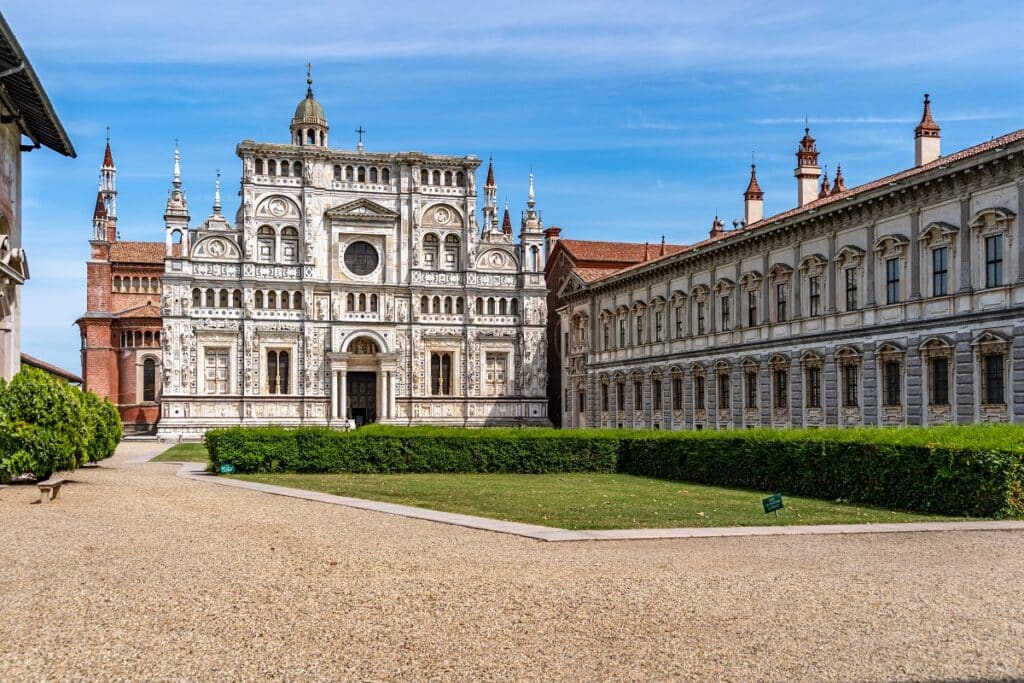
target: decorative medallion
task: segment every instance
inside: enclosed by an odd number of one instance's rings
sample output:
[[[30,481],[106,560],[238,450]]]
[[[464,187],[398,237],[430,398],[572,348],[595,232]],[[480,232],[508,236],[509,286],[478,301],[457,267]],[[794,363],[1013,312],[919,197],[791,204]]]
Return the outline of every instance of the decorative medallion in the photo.
[[[218,240],[211,242],[208,248],[209,253],[213,256],[218,256],[222,255],[225,251],[225,244],[221,241]]]
[[[445,207],[439,207],[434,210],[434,218],[437,224],[445,225],[451,222],[452,216],[450,210]]]
[[[268,208],[271,214],[275,216],[282,216],[287,212],[288,208],[287,203],[282,198],[274,198],[269,203]]]

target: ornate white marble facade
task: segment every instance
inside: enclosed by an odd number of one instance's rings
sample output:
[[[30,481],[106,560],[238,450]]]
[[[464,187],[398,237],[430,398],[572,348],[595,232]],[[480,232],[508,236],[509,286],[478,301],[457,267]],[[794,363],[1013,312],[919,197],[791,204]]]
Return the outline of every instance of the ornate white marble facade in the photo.
[[[545,324],[547,316],[543,272],[542,227],[531,197],[517,242],[510,233],[493,229],[493,205],[482,233],[477,222],[476,157],[364,152],[331,149],[327,145],[327,121],[310,91],[292,120],[292,145],[243,141],[236,150],[242,162],[241,203],[233,225],[221,216],[218,196],[213,214],[200,226],[192,228],[177,166],[166,217],[168,254],[162,304],[164,368],[160,435],[197,435],[212,427],[243,424],[322,425],[342,426],[372,421],[396,424],[547,425]]]

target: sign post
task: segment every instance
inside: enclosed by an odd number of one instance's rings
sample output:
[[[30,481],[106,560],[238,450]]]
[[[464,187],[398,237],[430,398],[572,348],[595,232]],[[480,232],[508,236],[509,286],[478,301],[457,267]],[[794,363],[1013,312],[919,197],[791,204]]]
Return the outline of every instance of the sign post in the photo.
[[[778,510],[783,509],[783,503],[781,494],[774,494],[763,499],[762,502],[765,515],[773,511],[777,520],[778,518]]]

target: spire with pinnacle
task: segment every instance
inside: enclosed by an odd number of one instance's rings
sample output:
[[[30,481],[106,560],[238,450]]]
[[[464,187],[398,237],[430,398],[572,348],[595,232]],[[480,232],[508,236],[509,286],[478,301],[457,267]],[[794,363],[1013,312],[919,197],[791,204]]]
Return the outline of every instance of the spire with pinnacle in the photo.
[[[219,215],[222,209],[221,205],[220,182],[221,173],[217,168],[216,173],[215,190],[213,206],[213,211],[214,215]]]
[[[175,143],[172,179],[172,188],[169,193],[167,203],[165,215],[165,220],[171,217],[180,219],[184,217],[186,224],[188,219],[188,214],[187,199],[182,187],[180,160],[180,153],[177,139]]]
[[[297,106],[291,124],[291,136],[292,144],[298,146],[327,147],[328,125],[323,107],[314,97],[312,87],[312,63],[306,63],[306,72],[307,92],[305,97]]]
[[[110,143],[109,126],[106,133],[106,142],[103,161],[100,169],[98,193],[93,217],[94,239],[108,241],[116,241],[116,228],[117,214],[116,167],[113,160]]]
[[[506,199],[504,205],[504,212],[502,222],[502,233],[506,235],[512,235],[512,226],[510,216],[509,204],[507,198]]]
[[[933,118],[931,112],[929,96],[926,92],[924,96],[923,111],[921,121],[915,129],[915,164],[919,166],[934,161],[940,157],[940,128]]]
[[[797,164],[794,174],[798,184],[798,206],[803,206],[815,200],[818,194],[818,179],[822,173],[818,163],[819,154],[814,138],[809,133],[809,125],[805,125],[805,134],[800,141],[796,154]]]
[[[846,191],[845,181],[842,174],[841,165],[837,165],[833,188],[832,187],[831,194],[835,195]]]
[[[750,180],[747,188],[744,193],[744,224],[749,225],[760,221],[763,217],[763,200],[764,194],[757,181],[756,174],[756,164],[751,163],[751,171]]]
[[[531,169],[529,177],[529,184],[527,208],[523,213],[521,224],[522,231],[527,232],[542,232],[542,226],[541,220],[536,208],[534,185],[534,175]]]
[[[818,196],[819,199],[827,197],[831,193],[831,189],[826,166],[821,183],[820,190]]]
[[[483,229],[485,232],[490,231],[496,231],[498,227],[497,218],[497,202],[496,198],[497,188],[495,183],[493,165],[493,156],[489,160],[487,179],[484,188]]]

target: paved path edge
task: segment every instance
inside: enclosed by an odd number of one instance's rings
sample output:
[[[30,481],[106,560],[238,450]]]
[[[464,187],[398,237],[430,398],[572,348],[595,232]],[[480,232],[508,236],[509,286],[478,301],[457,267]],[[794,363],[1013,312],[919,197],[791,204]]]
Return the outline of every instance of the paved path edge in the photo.
[[[203,463],[183,463],[176,476],[192,480],[228,486],[323,503],[331,504],[499,533],[510,534],[542,541],[654,540],[662,539],[764,536],[939,532],[958,531],[1024,531],[1024,520],[1007,520],[954,522],[919,522],[822,525],[683,528],[600,530],[586,530],[578,531],[513,522],[376,501],[332,495],[320,492],[225,478],[206,473]]]

